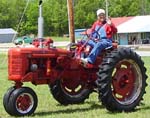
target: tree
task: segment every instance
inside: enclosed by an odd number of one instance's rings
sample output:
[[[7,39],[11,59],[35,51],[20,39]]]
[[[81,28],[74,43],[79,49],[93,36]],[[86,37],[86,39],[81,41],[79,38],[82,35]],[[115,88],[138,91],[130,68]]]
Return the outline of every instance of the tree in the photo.
[[[110,4],[109,9],[109,14],[113,17],[130,16],[140,15],[140,7],[139,0],[114,0],[112,1],[110,0],[109,3]]]
[[[95,20],[96,18],[96,12],[98,8],[104,8],[103,0],[77,0],[79,1],[75,2],[75,27],[78,28],[90,27]]]
[[[47,36],[53,35],[57,36],[61,36],[65,33],[68,33],[68,22],[67,1],[65,0],[43,0],[43,15],[45,23],[44,24],[44,35]],[[76,29],[81,28],[89,28],[97,18],[96,13],[97,9],[101,8],[105,9],[105,0],[74,0],[74,8],[75,14],[74,12],[75,18],[75,27]],[[133,16],[146,14],[150,14],[150,0],[108,0],[109,4],[109,15],[112,17]],[[17,30],[17,27],[25,7],[27,2],[27,0],[1,0],[0,3],[0,28],[7,28],[11,27]],[[37,29],[38,21],[37,23],[38,15],[38,0],[30,0],[30,1],[29,5],[25,14],[18,30],[19,34],[20,35],[24,35],[32,33],[36,35],[37,35]]]

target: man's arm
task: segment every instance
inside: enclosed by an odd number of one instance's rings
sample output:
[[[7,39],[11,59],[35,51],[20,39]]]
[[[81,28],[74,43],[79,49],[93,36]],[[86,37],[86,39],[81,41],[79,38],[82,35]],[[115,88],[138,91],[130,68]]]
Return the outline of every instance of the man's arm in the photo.
[[[94,22],[91,28],[91,31],[94,32],[97,24],[97,22]]]
[[[111,27],[113,34],[116,34],[118,30],[117,29],[116,27],[112,22]]]
[[[112,22],[110,16],[107,20],[107,24],[110,25],[111,31],[113,34],[117,33],[117,28],[116,27]]]

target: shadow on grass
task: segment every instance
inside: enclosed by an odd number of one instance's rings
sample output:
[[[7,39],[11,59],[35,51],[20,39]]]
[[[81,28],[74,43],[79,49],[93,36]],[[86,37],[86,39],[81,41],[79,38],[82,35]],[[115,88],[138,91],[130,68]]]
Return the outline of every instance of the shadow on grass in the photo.
[[[134,111],[145,110],[150,110],[150,106],[142,102],[140,104],[140,108],[138,108]]]
[[[62,114],[66,113],[64,114],[69,114],[77,112],[77,113],[82,112],[86,112],[92,110],[101,109],[105,109],[105,107],[101,105],[96,103],[94,101],[92,102],[86,102],[81,104],[78,104],[79,107],[77,108],[73,108],[71,109],[67,107],[66,109],[63,105],[64,109],[63,110],[49,111],[45,111],[39,112],[34,114],[33,116],[40,116],[47,115],[56,114],[60,114],[64,113]],[[150,110],[150,106],[146,106],[146,105],[142,103],[143,104],[140,104],[141,107],[140,108],[136,108],[135,110],[128,112],[125,113],[132,113],[142,110]],[[123,112],[125,111],[119,112],[115,112],[117,111],[113,112],[107,111],[107,113],[111,115],[120,114]],[[89,106],[82,108],[81,107],[80,109],[80,105],[85,105],[83,104],[88,104]],[[62,107],[62,105],[58,105],[56,106]]]
[[[75,112],[79,112],[77,113],[82,112],[86,112],[92,110],[105,108],[101,105],[97,104],[94,102],[87,102],[84,104],[90,104],[90,106],[85,108],[79,108],[81,107],[77,108],[71,109],[67,107],[67,108],[66,110],[64,106],[64,110],[50,111],[48,111],[44,112],[44,111],[33,114],[36,116],[50,115],[53,114],[59,114],[63,113],[64,115],[64,113],[69,114],[70,112],[70,114]],[[81,105],[83,104],[79,104],[79,106]]]
[[[112,115],[116,114],[120,114],[124,112],[127,113],[135,113],[139,111],[144,110],[145,111],[146,110],[150,110],[150,106],[148,106],[144,103],[141,102],[138,108],[136,108],[131,111],[119,111],[121,112],[117,111],[111,112],[112,111],[107,111],[107,113],[111,115],[112,113]]]

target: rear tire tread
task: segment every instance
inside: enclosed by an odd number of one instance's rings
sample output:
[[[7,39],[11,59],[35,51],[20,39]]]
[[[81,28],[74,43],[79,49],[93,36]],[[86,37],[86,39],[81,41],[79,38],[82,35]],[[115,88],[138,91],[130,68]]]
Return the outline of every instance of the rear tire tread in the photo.
[[[147,77],[146,72],[146,68],[144,66],[144,62],[140,59],[142,58],[130,49],[124,48],[119,48],[117,52],[117,50],[115,50],[108,54],[107,55],[103,60],[102,64],[99,67],[99,72],[97,74],[98,78],[97,82],[98,84],[99,96],[99,100],[101,100],[103,105],[110,111],[130,111],[134,110],[135,107],[139,105],[140,101],[143,99],[143,95],[146,93],[145,89],[147,85],[146,81]],[[139,65],[142,75],[143,78],[142,79],[143,84],[142,85],[142,89],[140,94],[138,98],[131,105],[127,106],[125,106],[121,104],[116,101],[112,94],[111,85],[111,73],[113,70],[113,69],[118,62],[119,61],[126,58],[127,59],[131,59],[133,60]]]

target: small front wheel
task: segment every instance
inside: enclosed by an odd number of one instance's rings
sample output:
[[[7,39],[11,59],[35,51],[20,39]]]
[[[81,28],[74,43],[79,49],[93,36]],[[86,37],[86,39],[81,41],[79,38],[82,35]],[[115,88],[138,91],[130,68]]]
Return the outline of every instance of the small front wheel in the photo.
[[[34,113],[35,110],[37,106],[38,101],[37,97],[35,93],[31,88],[25,87],[21,87],[21,88],[14,90],[11,95],[8,103],[10,111],[11,111],[11,115],[9,112],[10,115],[19,116],[32,115],[30,114]]]
[[[5,94],[3,98],[3,104],[4,108],[8,114],[13,115],[11,112],[10,108],[9,107],[9,103],[8,105],[10,97],[10,96],[15,89],[15,87],[10,87]]]

